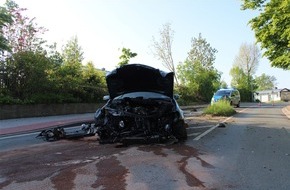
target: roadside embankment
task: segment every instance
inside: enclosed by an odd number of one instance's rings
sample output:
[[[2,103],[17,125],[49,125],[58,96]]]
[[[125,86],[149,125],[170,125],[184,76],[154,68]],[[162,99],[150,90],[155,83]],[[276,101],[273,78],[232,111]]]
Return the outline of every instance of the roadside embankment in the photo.
[[[0,105],[0,120],[7,119],[34,117],[54,116],[57,115],[79,114],[88,113],[94,113],[97,109],[103,105],[104,104],[90,103],[73,103],[69,104],[47,104],[25,105]]]

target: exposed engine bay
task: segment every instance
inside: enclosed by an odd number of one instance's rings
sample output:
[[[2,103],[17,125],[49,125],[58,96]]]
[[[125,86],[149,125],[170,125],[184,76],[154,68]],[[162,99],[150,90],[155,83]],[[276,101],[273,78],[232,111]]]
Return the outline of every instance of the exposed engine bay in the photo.
[[[95,118],[97,130],[96,133],[99,135],[101,143],[112,143],[119,142],[126,143],[127,141],[144,143],[153,141],[158,142],[162,142],[170,138],[175,138],[180,139],[180,136],[173,133],[179,127],[183,128],[184,123],[179,112],[175,111],[177,110],[175,102],[169,98],[163,98],[157,99],[151,98],[145,99],[142,97],[131,98],[125,97],[127,98],[110,100],[104,107],[96,111]]]

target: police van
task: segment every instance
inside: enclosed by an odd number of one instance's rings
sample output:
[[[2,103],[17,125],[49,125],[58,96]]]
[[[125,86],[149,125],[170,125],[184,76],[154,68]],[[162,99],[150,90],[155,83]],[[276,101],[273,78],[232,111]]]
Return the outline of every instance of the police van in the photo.
[[[211,105],[212,105],[216,102],[217,102],[222,99],[228,100],[231,103],[229,104],[238,107],[240,107],[240,94],[238,90],[233,88],[228,88],[230,89],[219,89],[213,96],[211,100]]]

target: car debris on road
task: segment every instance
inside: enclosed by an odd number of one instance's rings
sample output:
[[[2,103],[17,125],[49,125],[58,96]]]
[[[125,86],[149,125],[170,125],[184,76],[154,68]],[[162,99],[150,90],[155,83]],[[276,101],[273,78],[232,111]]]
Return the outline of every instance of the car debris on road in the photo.
[[[178,95],[173,95],[174,79],[174,72],[165,72],[149,66],[141,64],[128,64],[120,67],[112,71],[106,75],[106,79],[109,95],[103,97],[107,102],[103,107],[97,110],[94,116],[95,122],[79,130],[70,133],[59,127],[47,130],[43,130],[38,136],[48,141],[58,140],[64,138],[76,138],[98,134],[100,144],[109,143],[120,143],[127,144],[165,142],[172,140],[177,141],[185,141],[187,138],[187,131],[188,125],[185,121],[185,117],[183,112],[177,103]]]
[[[73,131],[68,129],[70,128],[58,127],[52,128],[50,129],[42,130],[39,135],[36,136],[36,138],[40,138],[47,141],[54,141],[62,139],[71,139],[80,138],[88,136],[94,136],[96,133],[96,129],[94,125],[95,124],[82,124],[81,127],[81,129],[73,130]]]

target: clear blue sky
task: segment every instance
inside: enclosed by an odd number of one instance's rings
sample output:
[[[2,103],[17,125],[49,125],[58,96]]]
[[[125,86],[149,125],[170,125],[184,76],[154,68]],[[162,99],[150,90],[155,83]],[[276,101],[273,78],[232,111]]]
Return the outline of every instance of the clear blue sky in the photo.
[[[27,8],[26,14],[30,17],[36,17],[36,21],[39,26],[43,26],[49,30],[43,38],[52,43],[56,41],[60,48],[64,44],[73,36],[77,36],[79,40],[79,45],[83,48],[85,61],[92,61],[97,68],[104,68],[108,70],[114,69],[119,61],[118,57],[122,54],[120,50],[123,47],[130,48],[132,52],[136,52],[139,55],[130,62],[147,64],[161,69],[165,69],[162,65],[152,54],[150,48],[153,35],[157,40],[159,37],[159,31],[166,22],[171,23],[172,30],[175,31],[173,43],[173,57],[176,64],[185,60],[191,47],[191,39],[198,36],[199,33],[210,43],[212,47],[218,50],[214,66],[223,73],[222,77],[229,85],[231,80],[229,72],[232,67],[234,59],[238,53],[240,45],[245,42],[250,43],[256,42],[254,35],[247,23],[255,14],[250,11],[241,11],[240,8],[241,1],[237,0],[122,0],[15,0],[20,7]],[[277,77],[278,88],[290,88],[290,71],[270,67],[270,63],[266,58],[262,58],[255,76],[259,76],[263,73]]]

